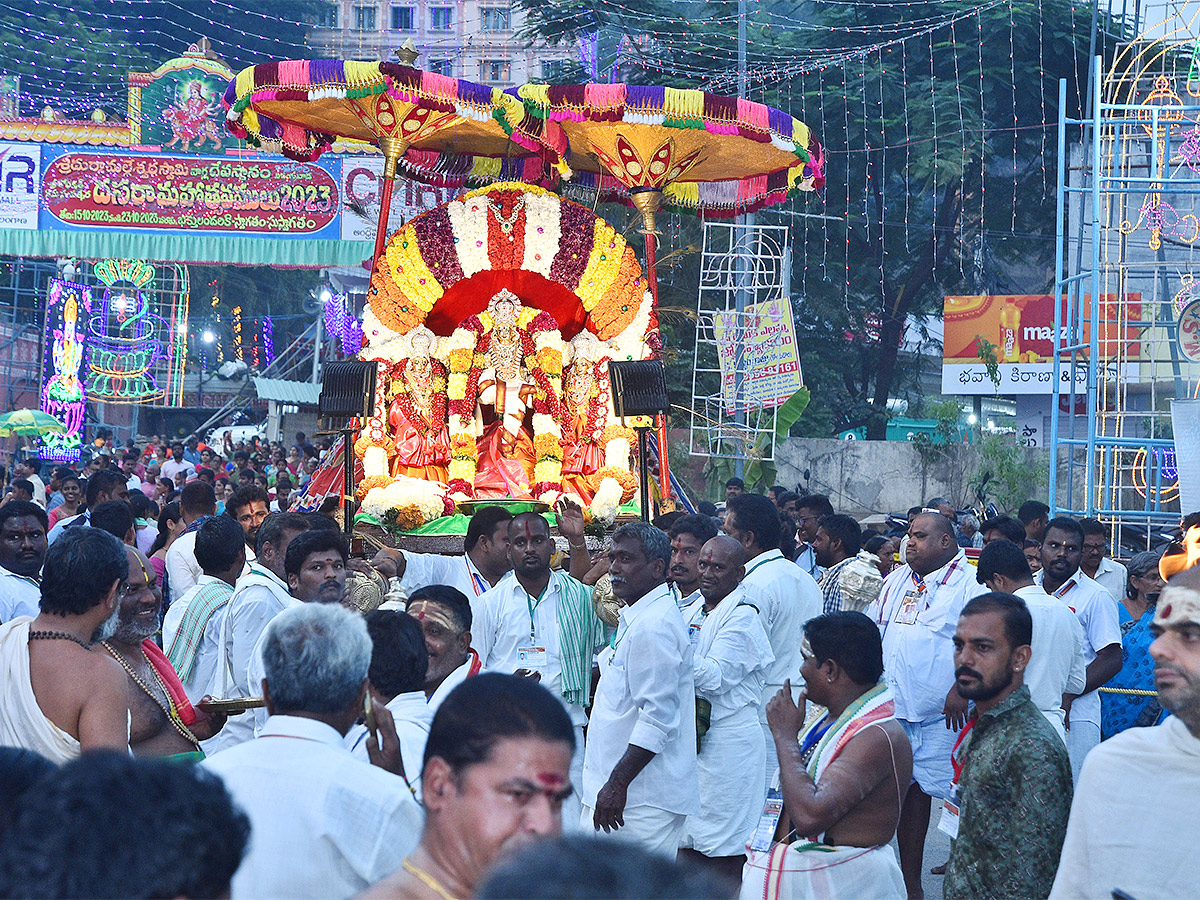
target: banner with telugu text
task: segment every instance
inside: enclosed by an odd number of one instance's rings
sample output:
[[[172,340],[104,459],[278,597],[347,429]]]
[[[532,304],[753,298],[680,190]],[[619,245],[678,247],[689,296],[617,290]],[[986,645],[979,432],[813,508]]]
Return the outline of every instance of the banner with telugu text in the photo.
[[[712,318],[721,371],[723,405],[727,414],[733,414],[738,406],[772,408],[779,406],[804,385],[795,334],[791,299],[785,297],[747,305],[740,315],[734,311],[716,313]],[[741,402],[737,402],[737,380],[739,369],[743,374]]]
[[[341,160],[334,158],[304,164],[279,157],[207,157],[109,153],[43,145],[43,166],[39,228],[55,230],[107,230],[236,234],[250,237],[340,239],[340,198]]]

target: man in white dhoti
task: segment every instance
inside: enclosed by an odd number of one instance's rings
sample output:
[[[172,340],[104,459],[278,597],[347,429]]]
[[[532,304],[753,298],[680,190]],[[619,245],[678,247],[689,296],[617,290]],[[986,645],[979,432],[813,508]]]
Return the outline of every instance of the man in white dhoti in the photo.
[[[121,542],[108,533],[82,525],[69,530],[47,552],[41,588],[40,613],[34,618],[20,616],[0,626],[0,745],[21,747],[38,753],[59,764],[68,761],[86,750],[107,748],[128,752],[129,681],[123,669],[106,652],[92,650],[93,642],[111,637],[116,631],[119,606],[129,574],[127,555]]]
[[[1105,900],[1118,894],[1140,898],[1174,898],[1195,896],[1200,881],[1200,857],[1195,852],[1196,797],[1200,795],[1200,569],[1192,568],[1173,577],[1159,597],[1152,627],[1158,638],[1150,646],[1159,701],[1173,715],[1159,726],[1129,729],[1099,744],[1087,755],[1078,781],[1058,870],[1050,896],[1054,900]]]
[[[883,670],[882,644],[875,623],[857,611],[822,615],[806,623],[803,668],[806,687],[797,706],[787,685],[769,702],[767,712],[779,760],[778,788],[773,788],[750,846],[740,895],[743,900],[783,900],[787,898],[821,898],[827,900],[904,900],[905,882],[889,842],[895,833],[903,796],[912,778],[912,751],[904,730],[895,717],[895,705],[890,688],[880,680]],[[802,730],[807,697],[827,707],[827,713]]]
[[[745,861],[745,850],[762,808],[761,783],[765,777],[766,759],[757,715],[766,671],[775,658],[756,610],[738,585],[744,573],[744,552],[740,543],[727,536],[717,536],[704,543],[698,561],[701,598],[684,611],[694,652],[693,665],[699,715],[697,726],[699,745],[697,758],[700,812],[689,816],[685,827],[684,852],[736,881]],[[700,734],[703,721],[708,720],[707,732]]]

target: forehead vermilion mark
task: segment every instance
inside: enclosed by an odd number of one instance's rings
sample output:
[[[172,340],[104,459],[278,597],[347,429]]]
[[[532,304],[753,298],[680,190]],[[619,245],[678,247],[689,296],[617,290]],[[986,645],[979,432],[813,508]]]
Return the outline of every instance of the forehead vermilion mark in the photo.
[[[564,784],[566,779],[557,773],[551,772],[538,772],[536,776],[537,781],[546,788],[553,789],[560,787]]]
[[[521,528],[527,541],[532,540],[533,532],[530,518],[524,518],[520,524],[520,528]]]

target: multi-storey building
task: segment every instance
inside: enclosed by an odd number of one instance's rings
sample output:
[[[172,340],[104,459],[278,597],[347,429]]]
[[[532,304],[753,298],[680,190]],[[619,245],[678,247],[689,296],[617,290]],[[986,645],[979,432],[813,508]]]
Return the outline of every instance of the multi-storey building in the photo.
[[[506,89],[530,80],[551,77],[569,56],[567,49],[534,44],[520,36],[524,16],[521,10],[510,7],[508,0],[327,0],[317,14],[307,41],[319,56],[372,60],[394,60],[394,52],[411,38],[420,55],[417,67]]]

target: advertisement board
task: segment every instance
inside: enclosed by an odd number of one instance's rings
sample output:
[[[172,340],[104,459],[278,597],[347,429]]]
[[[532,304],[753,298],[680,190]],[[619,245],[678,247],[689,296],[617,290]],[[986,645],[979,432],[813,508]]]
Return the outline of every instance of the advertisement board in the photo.
[[[31,230],[38,228],[38,202],[41,179],[41,144],[0,142],[0,228],[7,228]]]
[[[747,305],[741,316],[734,311],[718,312],[712,317],[721,370],[723,406],[728,414],[733,414],[736,405],[738,361],[740,353],[744,382],[742,388],[742,402],[750,407],[773,408],[781,404],[804,385],[795,335],[791,303],[789,298],[778,299]]]
[[[74,150],[44,145],[40,228],[61,230],[104,229],[232,233],[276,237],[340,239],[340,159],[304,163],[278,158],[189,157],[162,155],[135,155]]]
[[[346,157],[342,161],[342,182],[341,239],[346,240],[374,242],[377,228],[384,161],[381,156]],[[396,181],[389,214],[388,233],[392,233],[413,217],[455,197],[461,190],[429,186],[400,176]]]
[[[1053,358],[1055,299],[1052,295],[976,295],[972,296],[949,296],[944,299],[945,326],[942,392],[946,394],[1053,394]],[[1138,328],[1120,323],[1141,318],[1141,294],[1127,294],[1123,301],[1117,294],[1102,294],[1099,306],[1099,355],[1102,360],[1116,359],[1119,349],[1125,360],[1137,359],[1141,353]],[[993,352],[998,363],[999,386],[992,382],[982,355]],[[1091,321],[1092,305],[1090,297],[1084,297],[1084,324]],[[1086,384],[1083,366],[1073,375],[1081,389]],[[1116,376],[1116,367],[1105,366],[1101,377]],[[1064,385],[1069,384],[1072,374],[1066,368],[1060,373]],[[1062,342],[1069,342],[1072,337],[1064,332]]]

